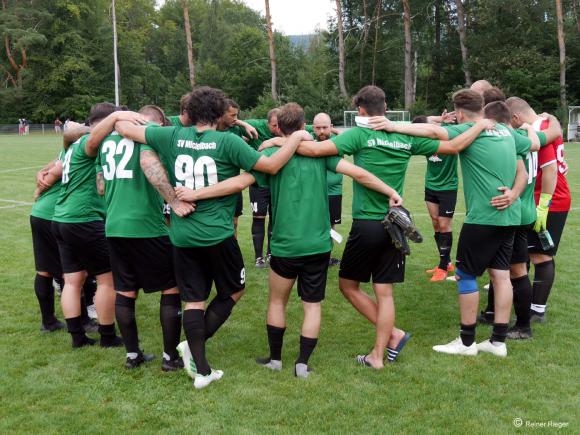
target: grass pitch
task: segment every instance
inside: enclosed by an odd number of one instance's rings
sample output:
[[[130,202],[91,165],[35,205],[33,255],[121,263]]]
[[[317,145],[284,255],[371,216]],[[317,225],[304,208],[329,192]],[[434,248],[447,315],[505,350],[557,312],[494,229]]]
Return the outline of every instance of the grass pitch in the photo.
[[[407,263],[405,284],[396,285],[397,325],[414,335],[397,362],[378,372],[355,365],[354,356],[371,349],[375,330],[339,295],[337,268],[330,269],[319,344],[310,361],[315,373],[306,381],[293,378],[302,311],[296,293],[290,298],[282,373],[273,373],[257,366],[253,358],[267,354],[265,319],[267,296],[267,271],[254,269],[248,197],[245,191],[245,215],[240,218],[239,239],[247,266],[247,292],[227,323],[208,344],[207,353],[211,365],[226,372],[222,380],[201,391],[194,390],[185,372],[165,374],[160,371],[162,344],[158,311],[158,295],[140,295],[137,312],[142,348],[159,356],[156,361],[130,372],[122,368],[125,358],[124,349],[103,350],[97,347],[72,352],[68,333],[39,334],[40,316],[33,289],[34,265],[28,219],[36,171],[59,153],[59,136],[0,136],[0,148],[3,157],[0,167],[0,267],[0,355],[0,432],[53,433],[185,432],[256,433],[354,433],[411,433],[470,432],[501,433],[534,427],[555,428],[558,423],[576,433],[580,432],[578,317],[577,247],[580,242],[580,210],[574,200],[557,258],[557,278],[550,300],[547,324],[535,326],[533,341],[508,343],[509,355],[503,360],[484,353],[472,359],[435,354],[430,346],[450,341],[458,335],[457,293],[453,282],[429,283],[424,270],[436,264],[437,256],[429,219],[423,203],[424,158],[413,157],[406,179],[405,202],[415,215],[426,243],[411,246],[413,252]],[[567,144],[566,154],[570,169],[568,178],[574,199],[578,197],[580,185],[580,151],[577,144]],[[345,181],[342,224],[336,229],[346,237],[350,226],[351,182]],[[456,242],[465,209],[461,194],[454,226]],[[477,332],[478,341],[488,338],[491,328],[482,325]]]

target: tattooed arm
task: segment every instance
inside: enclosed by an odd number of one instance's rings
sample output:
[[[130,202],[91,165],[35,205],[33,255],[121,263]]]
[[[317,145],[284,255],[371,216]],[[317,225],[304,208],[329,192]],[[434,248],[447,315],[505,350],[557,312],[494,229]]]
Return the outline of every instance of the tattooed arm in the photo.
[[[193,204],[179,200],[176,195],[174,190],[170,183],[165,169],[156,153],[149,150],[142,150],[140,154],[140,161],[141,167],[147,179],[155,188],[169,205],[176,215],[180,217],[185,217],[194,211],[195,207]]]
[[[96,173],[96,179],[97,191],[98,195],[103,196],[104,196],[105,192],[105,185],[102,171]]]

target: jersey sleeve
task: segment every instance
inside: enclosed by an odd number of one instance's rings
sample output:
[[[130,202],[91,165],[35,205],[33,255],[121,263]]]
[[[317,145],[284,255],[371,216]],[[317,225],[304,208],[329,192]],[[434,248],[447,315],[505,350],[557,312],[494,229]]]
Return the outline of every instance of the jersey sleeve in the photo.
[[[329,138],[335,145],[337,149],[340,156],[345,155],[351,155],[363,148],[366,143],[363,139],[360,128],[353,128],[337,136]]]
[[[341,157],[335,156],[330,156],[326,157],[326,168],[331,171],[336,173],[336,168],[339,163],[342,159]]]
[[[154,150],[161,153],[171,144],[174,134],[177,129],[176,127],[170,127],[148,126],[145,130],[145,136],[147,144]]]
[[[540,147],[543,147],[547,145],[548,144],[546,135],[542,132],[536,132],[540,142]]]
[[[248,120],[244,120],[244,122],[248,123],[248,124],[257,129],[263,128],[261,129],[267,128],[267,120],[261,119],[250,119]]]
[[[471,125],[465,124],[461,124],[457,125],[449,125],[441,126],[446,129],[448,133],[449,139],[450,140],[454,139],[456,137],[467,130],[470,126]]]
[[[250,171],[262,155],[247,144],[239,137],[228,132],[226,139],[228,141],[227,148],[230,160],[236,165],[245,170]]]
[[[423,155],[428,156],[432,155],[436,153],[438,149],[440,144],[440,140],[436,139],[427,138],[419,137],[412,137],[411,142],[411,153],[414,155]]]
[[[530,150],[532,144],[531,140],[526,136],[517,133],[512,135],[514,137],[515,143],[516,155],[523,157],[527,155]]]
[[[250,172],[254,177],[256,179],[256,183],[261,187],[269,187],[270,175],[256,170],[252,170],[248,172]],[[273,147],[264,150],[257,154],[264,155],[268,157],[272,155],[280,149],[277,147]]]
[[[546,146],[541,148],[538,152],[538,168],[542,168],[548,165],[557,161],[556,150],[552,143],[551,143]]]

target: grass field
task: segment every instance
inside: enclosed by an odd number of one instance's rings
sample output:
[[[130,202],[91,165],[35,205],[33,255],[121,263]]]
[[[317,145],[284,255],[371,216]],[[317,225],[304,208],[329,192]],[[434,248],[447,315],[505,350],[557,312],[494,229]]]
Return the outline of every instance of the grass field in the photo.
[[[378,372],[355,365],[354,356],[371,349],[375,331],[339,294],[336,267],[330,270],[319,345],[310,361],[316,372],[306,381],[293,378],[302,311],[296,294],[291,297],[283,358],[286,365],[281,373],[272,373],[255,365],[254,357],[266,355],[265,313],[267,297],[267,271],[254,269],[247,194],[245,198],[246,213],[240,220],[239,238],[247,268],[247,293],[219,334],[208,343],[208,359],[213,366],[226,372],[222,380],[203,391],[194,390],[185,372],[165,374],[160,371],[161,340],[157,295],[142,295],[138,302],[138,319],[143,349],[156,353],[159,359],[142,368],[130,372],[123,369],[124,349],[104,350],[97,347],[72,352],[69,335],[63,331],[48,335],[39,334],[40,316],[33,289],[34,267],[28,217],[36,170],[58,154],[60,138],[49,136],[0,136],[0,218],[2,225],[0,232],[0,354],[0,433],[117,433],[121,432],[210,433],[355,433],[505,433],[515,431],[514,419],[522,418],[522,431],[532,430],[530,424],[546,424],[545,432],[552,429],[555,422],[566,423],[563,428],[580,434],[579,303],[577,278],[580,211],[577,207],[570,213],[557,260],[557,279],[550,299],[548,324],[535,326],[533,341],[508,343],[509,355],[505,360],[485,354],[470,359],[433,353],[430,346],[449,341],[458,335],[457,293],[453,282],[430,284],[423,270],[435,264],[437,254],[423,200],[424,158],[412,158],[407,176],[405,198],[425,236],[425,244],[411,246],[413,252],[407,263],[406,282],[396,287],[397,325],[414,335],[397,362]],[[568,179],[575,199],[580,188],[580,144],[570,144],[565,150],[570,169]],[[346,182],[342,225],[337,229],[346,237],[350,226],[351,182]],[[478,342],[489,337],[489,327],[478,327]],[[464,214],[458,214],[454,226],[456,237]],[[464,212],[463,198],[456,209]]]

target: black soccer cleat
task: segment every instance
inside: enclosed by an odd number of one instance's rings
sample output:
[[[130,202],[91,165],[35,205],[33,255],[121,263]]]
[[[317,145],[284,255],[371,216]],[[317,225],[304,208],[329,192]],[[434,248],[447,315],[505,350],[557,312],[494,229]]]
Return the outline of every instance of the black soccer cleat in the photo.
[[[124,343],[121,337],[114,335],[116,336],[101,336],[100,341],[100,347],[105,348],[112,348],[121,347],[125,344]]]
[[[515,325],[510,328],[509,329],[507,333],[507,338],[517,340],[524,340],[531,339],[532,337],[532,332],[531,327],[523,327]]]
[[[397,225],[391,222],[386,216],[382,223],[385,229],[390,236],[393,243],[396,249],[400,250],[405,255],[410,255],[410,248],[406,239],[406,237],[402,229]]]
[[[145,363],[155,359],[155,356],[152,354],[144,354],[143,352],[139,352],[138,356],[135,358],[131,358],[127,357],[125,365],[126,370],[127,369],[134,369]]]
[[[163,372],[177,371],[184,368],[184,364],[182,358],[178,356],[174,359],[170,360],[163,358],[161,368]]]
[[[479,315],[477,317],[477,321],[480,325],[481,324],[493,325],[495,316],[495,313],[492,311],[481,311]]]
[[[403,231],[406,236],[412,241],[416,243],[423,243],[423,238],[418,229],[415,225],[412,219],[410,212],[402,206],[390,208],[387,214],[386,219],[400,227]]]
[[[43,333],[49,333],[64,329],[65,328],[65,324],[61,322],[56,319],[54,319],[54,321],[50,323],[46,324],[41,324],[40,328],[40,332]]]

